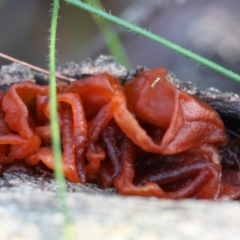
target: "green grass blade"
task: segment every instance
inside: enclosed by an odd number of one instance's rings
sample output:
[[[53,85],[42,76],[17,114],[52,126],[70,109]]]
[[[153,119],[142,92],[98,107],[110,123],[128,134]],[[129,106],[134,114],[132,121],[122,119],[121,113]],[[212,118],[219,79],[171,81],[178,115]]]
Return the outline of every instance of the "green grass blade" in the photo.
[[[63,229],[64,239],[69,239],[69,228],[70,220],[66,200],[66,187],[64,175],[63,170],[62,159],[61,146],[61,142],[59,130],[58,119],[57,105],[56,78],[55,76],[56,68],[55,58],[56,54],[56,38],[57,22],[59,6],[59,0],[54,0],[53,5],[51,22],[50,35],[50,52],[49,56],[50,62],[49,61],[50,81],[50,122],[52,133],[52,143],[53,153],[55,161],[55,169],[54,173],[57,184],[57,192],[60,203],[61,210],[63,214],[64,218],[64,224]]]
[[[128,68],[130,68],[130,64],[126,55],[126,53],[124,48],[117,34],[113,28],[105,19],[97,17],[96,15],[92,14],[91,14],[94,20],[98,26],[105,40],[107,46],[111,54],[116,60],[116,61],[120,63]],[[100,1],[98,0],[85,0],[85,2],[87,2],[101,9],[104,9]]]
[[[140,27],[130,23],[124,20],[110,14],[92,6],[88,4],[82,2],[78,0],[65,0],[66,2],[85,10],[93,14],[95,14],[121,26],[127,29],[139,34],[156,42],[166,47],[199,63],[207,67],[228,77],[236,81],[240,82],[240,75],[233,72],[209,60],[182,47],[167,40]]]

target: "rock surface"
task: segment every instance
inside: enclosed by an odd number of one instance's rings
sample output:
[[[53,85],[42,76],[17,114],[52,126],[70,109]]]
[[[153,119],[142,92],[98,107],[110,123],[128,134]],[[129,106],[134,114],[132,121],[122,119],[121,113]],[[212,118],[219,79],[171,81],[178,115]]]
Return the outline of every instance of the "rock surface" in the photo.
[[[215,202],[191,200],[174,201],[170,200],[161,200],[154,198],[124,197],[117,196],[114,190],[110,189],[106,191],[99,189],[93,185],[84,185],[67,183],[69,213],[71,218],[70,229],[75,239],[147,239],[182,240],[199,239],[212,240],[239,239],[240,233],[239,223],[240,219],[240,202]],[[56,186],[53,179],[36,176],[27,175],[23,173],[19,174],[12,174],[6,173],[0,180],[0,240],[32,239],[37,240],[42,239],[46,240],[63,239],[63,217],[56,194]],[[169,74],[169,80],[176,86],[189,93],[198,95],[213,106],[227,122],[238,124],[240,117],[240,100],[238,95],[230,93],[223,94],[214,89],[200,91],[192,83],[184,83]],[[12,65],[0,70],[0,85],[4,90],[13,82],[34,78],[37,82],[41,80],[43,85],[47,83],[47,76],[35,73],[27,68]],[[102,70],[98,67],[99,62],[89,60],[81,64],[69,64],[59,69],[60,73],[72,77],[83,77],[90,74],[95,74]],[[111,69],[111,74],[115,74],[124,81],[142,70],[142,67],[132,72],[128,72],[120,66],[115,64],[109,58],[105,58]],[[83,65],[85,70],[80,70]],[[107,67],[104,71],[108,71]]]
[[[237,202],[216,202],[185,200],[180,201],[162,200],[154,198],[124,197],[116,196],[110,191],[103,191],[93,187],[73,184],[68,184],[68,205],[71,218],[70,229],[76,239],[85,239],[89,240],[102,239],[142,239],[165,239],[169,240],[182,239],[186,240],[199,239],[212,240],[239,239],[240,233],[239,223],[240,219],[240,204]],[[11,176],[7,175],[0,180],[0,240],[15,239],[43,240],[62,239],[63,221],[63,217],[60,211],[57,198],[55,192],[56,186],[53,181],[21,174]]]

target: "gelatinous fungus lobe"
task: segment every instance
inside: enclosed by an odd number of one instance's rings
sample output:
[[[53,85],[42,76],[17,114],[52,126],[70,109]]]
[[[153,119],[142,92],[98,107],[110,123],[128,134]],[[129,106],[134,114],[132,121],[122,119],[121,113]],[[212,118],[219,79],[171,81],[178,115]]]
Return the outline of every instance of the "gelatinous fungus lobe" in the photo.
[[[40,137],[36,134],[34,128],[39,125],[35,116],[36,110],[36,94],[44,95],[48,95],[48,87],[39,86],[31,82],[26,82],[19,84],[15,84],[10,87],[8,91],[3,98],[2,103],[2,107],[5,114],[5,121],[7,122],[8,126],[14,133],[5,137],[11,137],[15,139],[11,142],[13,146],[10,151],[8,155],[8,163],[16,159],[23,159],[33,153],[36,149],[40,147],[41,143]]]
[[[119,126],[132,141],[146,152],[156,153],[165,155],[182,153],[186,160],[193,150],[198,153],[198,161],[193,161],[197,158],[192,159],[192,163],[181,161],[176,156],[176,162],[180,161],[181,163],[177,168],[172,167],[171,171],[161,172],[161,167],[157,168],[160,172],[156,173],[149,173],[148,178],[141,182],[136,187],[132,182],[135,174],[133,169],[134,161],[129,159],[128,166],[123,167],[120,177],[115,181],[115,186],[121,194],[165,197],[176,198],[189,197],[193,196],[197,197],[215,199],[219,196],[220,186],[221,167],[218,152],[213,146],[205,144],[222,144],[226,142],[226,136],[223,123],[217,113],[210,107],[197,98],[188,95],[173,87],[166,79],[166,71],[163,69],[154,69],[156,70],[146,71],[141,73],[133,80],[124,85],[127,98],[128,109],[136,116],[136,120],[125,111],[125,117],[119,113],[115,119]],[[160,179],[168,179],[173,185],[177,185],[181,186],[181,181],[189,177],[192,180],[175,191],[171,192],[164,192],[161,187],[162,183]],[[153,138],[149,136],[147,131],[140,126],[147,123],[158,128],[164,133],[162,138]],[[208,159],[209,160],[200,167],[202,159]],[[128,181],[123,176],[126,171],[129,177]],[[164,161],[160,156],[159,161]],[[151,162],[151,158],[146,160]],[[180,180],[176,184],[176,179]]]
[[[106,157],[106,151],[112,156],[108,159],[114,167],[112,178],[108,177],[109,181],[105,180],[103,185],[107,187],[107,186],[111,186],[112,180],[119,170],[116,170],[120,168],[117,166],[118,162],[116,156],[113,152],[114,146],[108,144],[111,138],[113,141],[114,136],[110,137],[108,128],[109,130],[110,126],[108,125],[114,115],[115,110],[117,107],[119,102],[125,101],[125,97],[123,89],[120,84],[118,79],[114,78],[107,74],[102,74],[97,76],[93,76],[73,83],[67,88],[66,88],[65,92],[72,92],[77,94],[81,97],[85,114],[86,119],[88,122],[88,129],[86,147],[86,155],[87,163],[86,167],[87,179],[92,182],[96,179],[101,170],[101,163]],[[104,150],[101,141],[105,142],[107,150]],[[102,176],[107,176],[107,174],[103,174]],[[102,134],[102,140],[101,137],[101,132]],[[105,170],[110,174],[109,171]]]
[[[224,126],[216,111],[196,97],[190,96],[171,85],[166,78],[167,73],[163,68],[141,72],[136,78],[121,86],[119,80],[107,74],[102,74],[85,78],[67,85],[59,84],[57,93],[58,115],[61,133],[61,141],[63,153],[63,164],[65,177],[70,181],[83,183],[90,182],[96,183],[103,187],[115,187],[120,194],[125,195],[155,196],[161,198],[182,198],[187,197],[213,199],[228,195],[232,198],[237,196],[232,194],[232,188],[226,178],[221,178],[222,168],[217,147],[227,142]],[[0,166],[15,160],[25,161],[29,165],[37,165],[41,160],[49,169],[54,169],[54,161],[51,146],[51,130],[49,124],[49,109],[48,86],[39,86],[30,82],[12,85],[8,92],[0,95],[1,106],[0,111]]]
[[[87,130],[87,124],[85,119],[81,101],[80,97],[74,93],[57,93],[58,113],[59,121],[61,132],[61,140],[63,152],[63,165],[64,173],[67,179],[72,182],[78,182],[85,183],[86,179],[84,157],[84,149],[86,140]],[[50,145],[45,143],[49,143],[48,139],[50,138],[49,134],[51,134],[49,123],[50,122],[46,122],[47,125],[38,127],[36,129],[38,134],[43,137],[45,144],[40,145],[42,146],[34,152],[30,157],[26,159],[28,164],[36,164],[40,161],[47,165],[50,169],[54,169],[54,160],[52,151]],[[44,117],[49,118],[50,115],[49,110],[49,102],[47,101],[44,103],[43,99],[37,98],[42,101],[36,105],[43,107],[41,112],[39,108],[39,118],[44,119]]]
[[[164,154],[173,154],[187,150],[201,145],[207,143],[217,143],[221,144],[226,142],[226,136],[224,126],[219,116],[214,109],[213,109],[198,98],[189,95],[179,90],[170,84],[166,79],[167,72],[162,67],[154,70],[142,72],[133,80],[125,84],[125,90],[128,102],[128,108],[136,117],[139,122],[146,122],[163,129],[165,133],[162,139],[158,142],[154,142],[146,137],[145,133],[142,133],[142,139],[137,134],[133,141],[147,151]]]

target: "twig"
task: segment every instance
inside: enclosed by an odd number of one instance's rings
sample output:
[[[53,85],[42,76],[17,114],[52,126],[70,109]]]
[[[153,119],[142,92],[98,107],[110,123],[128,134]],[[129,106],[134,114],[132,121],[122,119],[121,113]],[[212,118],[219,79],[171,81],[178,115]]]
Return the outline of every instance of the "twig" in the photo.
[[[0,57],[1,57],[10,61],[13,62],[17,63],[30,68],[38,72],[44,73],[45,74],[50,75],[50,72],[46,70],[36,66],[30,64],[17,59],[9,56],[0,52]],[[77,80],[70,78],[66,77],[60,74],[55,73],[55,75],[57,78],[71,82]]]

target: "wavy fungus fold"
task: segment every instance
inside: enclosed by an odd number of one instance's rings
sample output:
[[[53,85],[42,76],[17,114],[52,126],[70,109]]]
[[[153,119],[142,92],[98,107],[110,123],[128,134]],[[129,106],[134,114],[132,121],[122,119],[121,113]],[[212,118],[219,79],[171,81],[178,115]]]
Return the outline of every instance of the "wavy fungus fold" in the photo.
[[[223,123],[217,112],[197,97],[191,96],[177,89],[166,80],[166,71],[162,68],[142,72],[136,77],[122,86],[117,79],[107,74],[93,76],[73,82],[68,85],[59,84],[57,91],[58,117],[60,126],[64,173],[67,181],[84,183],[88,182],[97,184],[101,187],[115,187],[119,194],[126,195],[151,196],[162,198],[189,198],[218,199],[223,198],[236,199],[240,197],[240,167],[238,155],[235,159],[237,167],[231,168],[230,152],[238,153],[235,146],[240,144],[238,140],[228,143],[226,148],[227,139]],[[0,170],[4,172],[13,169],[20,171],[25,168],[33,168],[48,172],[54,171],[54,161],[51,146],[51,131],[49,123],[49,105],[48,86],[40,86],[30,82],[23,82],[12,85],[6,94],[0,93]]]

